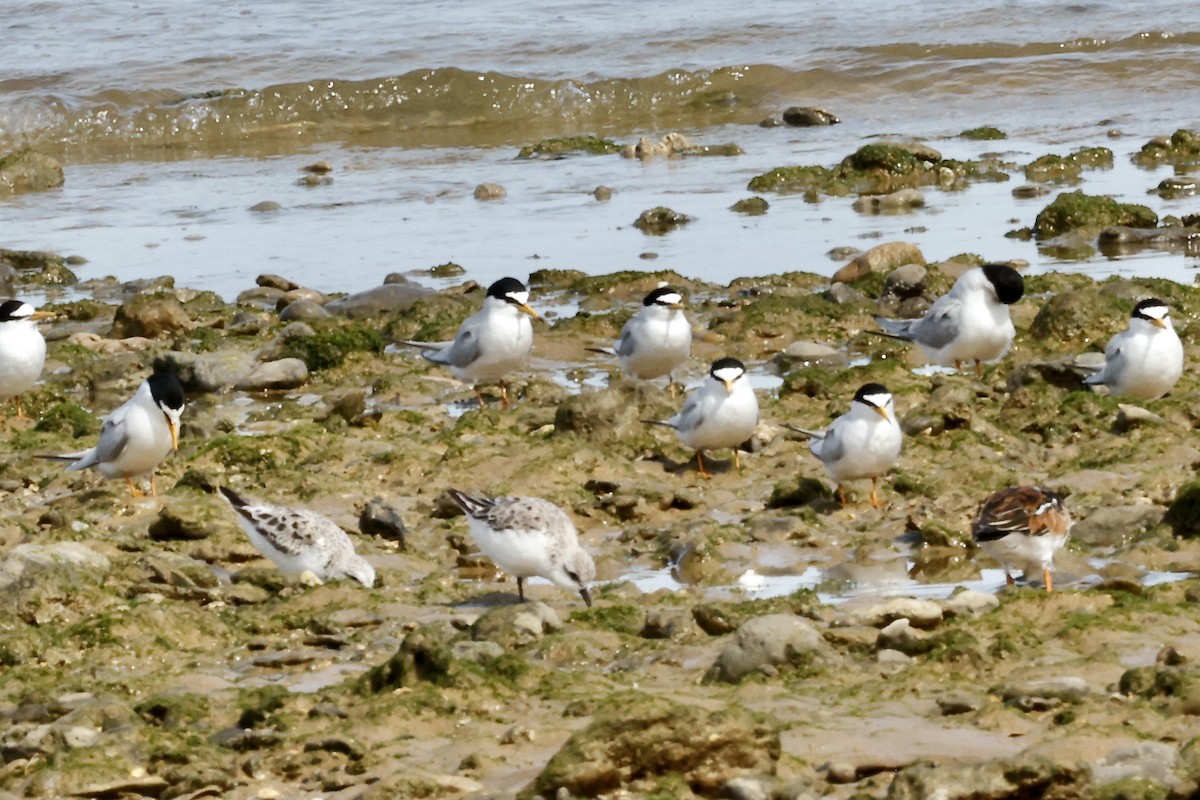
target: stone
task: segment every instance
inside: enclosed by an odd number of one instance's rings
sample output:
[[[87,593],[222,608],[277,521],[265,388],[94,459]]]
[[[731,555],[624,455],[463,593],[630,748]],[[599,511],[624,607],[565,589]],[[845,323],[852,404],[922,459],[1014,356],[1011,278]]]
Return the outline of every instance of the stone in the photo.
[[[265,200],[267,201],[261,201],[249,207],[248,210],[255,213],[269,213],[277,211],[281,209],[281,205],[275,201]]]
[[[831,279],[833,283],[852,283],[872,274],[888,272],[910,263],[924,265],[928,263],[917,245],[904,242],[887,242],[879,245],[857,256],[837,271]]]
[[[747,775],[736,777],[725,783],[720,792],[720,797],[724,800],[771,800],[774,796],[774,786],[777,780],[772,776]]]
[[[327,319],[333,316],[323,305],[308,299],[300,299],[289,303],[279,312],[279,320],[284,321]]]
[[[288,292],[300,288],[300,285],[280,275],[267,273],[256,276],[256,285],[260,287],[264,287],[278,290],[284,292]]]
[[[774,775],[781,752],[779,724],[770,718],[733,705],[715,711],[677,703],[665,697],[634,692],[623,692],[608,696],[587,727],[573,734],[550,760],[523,796],[553,797],[563,789],[577,797],[592,797],[621,789],[630,778],[652,779],[661,776],[671,776],[683,781],[694,793],[711,797],[735,778],[751,775]]]
[[[660,206],[642,212],[632,225],[645,233],[651,235],[663,235],[692,221],[689,216],[666,207]]]
[[[804,107],[795,106],[786,108],[782,114],[782,120],[786,125],[802,127],[821,126],[839,124],[840,120],[837,116],[823,109],[815,107]]]
[[[847,284],[839,282],[834,282],[830,287],[827,295],[830,301],[839,305],[846,305],[866,302],[869,299],[863,293]]]
[[[272,286],[256,286],[256,287],[244,290],[237,295],[236,305],[250,305],[265,309],[272,309],[276,308],[280,299],[286,294],[286,290]]]
[[[451,651],[455,659],[478,664],[485,664],[503,656],[505,652],[504,647],[495,642],[486,640],[480,641],[461,640],[454,642],[451,646]]]
[[[554,429],[556,434],[575,433],[594,443],[605,443],[626,442],[641,435],[645,427],[640,409],[644,408],[654,393],[662,392],[646,381],[624,381],[598,391],[584,392],[568,397],[557,407],[554,418]]]
[[[887,800],[1016,800],[1020,798],[1055,798],[1059,800],[1085,800],[1092,797],[1090,780],[1086,767],[1072,764],[1057,764],[1047,758],[1022,754],[1011,758],[996,759],[975,763],[954,762],[941,765],[930,762],[921,762],[901,769],[892,782],[886,795]]]
[[[852,206],[854,210],[863,213],[877,213],[894,212],[923,207],[926,201],[923,193],[915,188],[905,188],[887,194],[877,195],[863,195],[856,199]]]
[[[613,188],[603,185],[599,185],[592,192],[593,198],[599,202],[606,202],[612,199],[613,193]]]
[[[217,392],[235,386],[256,369],[257,363],[252,354],[232,349],[197,354],[178,351],[169,351],[159,356],[155,361],[155,366],[171,370],[178,376],[185,389],[190,392]]]
[[[1161,416],[1141,407],[1125,403],[1119,403],[1117,416],[1114,423],[1114,430],[1119,433],[1125,433],[1136,427],[1146,425],[1166,425],[1168,421]]]
[[[359,531],[365,535],[378,537],[390,541],[398,542],[401,548],[404,549],[407,532],[406,526],[399,512],[381,497],[375,497],[365,504],[359,516]]]
[[[896,597],[851,610],[850,617],[859,624],[882,628],[899,619],[906,619],[914,628],[927,629],[935,628],[942,620],[943,612],[940,605],[932,601],[914,598]]]
[[[705,682],[735,683],[765,667],[792,666],[805,666],[831,659],[832,651],[818,631],[806,620],[791,614],[771,614],[753,618],[740,625],[732,641],[719,656],[704,678]]]
[[[217,500],[195,492],[187,491],[168,496],[155,521],[151,522],[147,531],[151,539],[157,541],[187,540],[192,541],[204,540],[223,527],[228,531],[236,525],[223,514]]]
[[[947,716],[958,715],[977,711],[983,707],[984,701],[980,696],[965,692],[953,691],[939,697],[935,700],[942,715]]]
[[[885,279],[884,293],[895,298],[904,299],[920,296],[925,291],[928,271],[924,265],[917,263],[910,263],[901,266],[889,272]]]
[[[1054,708],[1064,703],[1076,704],[1081,702],[1091,693],[1085,679],[1071,676],[1022,681],[1008,685],[1004,689],[1002,697],[1005,703],[1024,711],[1041,711]]]
[[[907,655],[918,655],[927,652],[932,646],[925,635],[913,628],[909,621],[904,618],[900,618],[887,625],[879,631],[876,642],[876,650],[897,650]]]
[[[325,309],[333,314],[354,319],[381,315],[402,313],[410,310],[415,303],[428,298],[435,293],[419,284],[407,283],[390,283],[331,301],[325,305]]]
[[[845,351],[837,348],[815,342],[805,341],[794,341],[773,358],[773,362],[783,373],[796,368],[817,365],[835,368],[844,368],[849,364],[849,358]]]
[[[0,157],[0,195],[47,190],[61,187],[64,183],[64,172],[62,166],[56,159],[30,149],[23,149]]]
[[[237,382],[236,388],[248,391],[287,390],[294,389],[304,385],[309,380],[309,370],[304,361],[298,358],[283,358],[261,364]]]
[[[475,187],[473,195],[476,200],[485,201],[495,200],[504,198],[507,193],[504,187],[495,183],[481,183]]]
[[[1169,787],[1178,781],[1174,773],[1177,760],[1176,750],[1173,746],[1164,742],[1146,741],[1118,746],[1107,753],[1103,761],[1092,766],[1092,780],[1099,786],[1125,780],[1143,780]]]
[[[960,616],[977,616],[999,607],[1000,601],[995,595],[967,589],[956,593],[944,602],[944,611],[947,616],[955,617]]]
[[[0,609],[13,610],[40,594],[68,593],[82,583],[98,583],[108,575],[112,565],[106,557],[78,542],[60,542],[47,545],[28,543],[17,545],[0,562]]]
[[[1124,548],[1149,530],[1162,523],[1166,512],[1166,507],[1147,504],[1118,506],[1101,506],[1073,524],[1070,535],[1072,539],[1091,547],[1114,548]]]
[[[118,339],[136,336],[151,338],[178,333],[192,328],[192,322],[182,304],[173,294],[160,293],[136,294],[119,307],[115,314],[110,336]]]
[[[502,606],[491,609],[479,617],[471,627],[471,637],[477,641],[485,640],[495,642],[508,649],[525,646],[541,639],[546,635],[562,629],[563,625],[555,610],[543,602],[528,602]]]

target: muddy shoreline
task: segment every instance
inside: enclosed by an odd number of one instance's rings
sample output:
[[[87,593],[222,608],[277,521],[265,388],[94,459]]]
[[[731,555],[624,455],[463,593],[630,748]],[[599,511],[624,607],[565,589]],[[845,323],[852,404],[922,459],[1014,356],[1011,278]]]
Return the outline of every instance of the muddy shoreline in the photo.
[[[55,304],[45,378],[23,401],[35,423],[9,420],[0,476],[3,672],[0,791],[12,796],[307,797],[494,797],[529,792],[608,796],[905,797],[1018,766],[1061,797],[1113,796],[1122,787],[1183,798],[1198,778],[1194,716],[1200,711],[1200,582],[1184,574],[1147,587],[1148,573],[1200,573],[1200,545],[1188,525],[1163,521],[1200,460],[1194,433],[1200,392],[1193,370],[1145,415],[1073,384],[1055,364],[1123,328],[1131,298],[1152,293],[1168,301],[1191,362],[1200,334],[1200,289],[1157,279],[1101,281],[1056,273],[1029,277],[1027,297],[1013,309],[1019,335],[1013,353],[984,375],[926,374],[903,346],[870,336],[883,274],[862,276],[837,303],[828,278],[800,273],[741,279],[726,287],[650,271],[595,277],[550,269],[530,276],[534,307],[561,310],[536,331],[533,364],[514,383],[515,407],[472,408],[469,390],[390,341],[448,336],[483,295],[472,281],[436,294],[415,288],[407,311],[281,321],[282,296],[328,306],[329,298],[271,277],[233,303],[163,281],[94,288],[95,299]],[[737,354],[760,380],[761,425],[739,473],[728,454],[713,454],[714,478],[701,480],[670,432],[641,425],[679,404],[661,385],[628,383],[587,346],[611,340],[643,294],[663,279],[686,291],[698,341],[685,379],[696,381],[716,356]],[[541,581],[527,587],[534,604],[515,606],[515,585],[481,564],[442,494],[447,486],[550,498],[571,512],[600,569],[594,609]],[[968,546],[969,519],[990,490],[1023,481],[1064,491],[1077,524],[1050,596],[1034,585],[920,601],[885,596],[913,581],[952,587],[995,567]],[[157,362],[182,370],[190,390],[180,450],[159,471],[160,497],[131,500],[123,486],[32,458],[91,446],[99,414],[120,403]],[[371,591],[347,581],[309,588],[284,578],[254,551],[212,488],[226,483],[260,498],[320,510],[348,530],[381,577]],[[909,436],[878,511],[865,502],[868,486],[851,486],[852,506],[839,509],[821,467],[781,425],[825,425],[867,381],[886,384]],[[222,387],[219,365],[301,360],[306,370],[288,389]],[[733,677],[714,666],[734,644],[765,625],[765,640],[793,643]],[[754,579],[797,575],[819,569],[814,592],[756,597]],[[964,262],[929,264],[922,292],[940,295]],[[643,592],[624,576],[668,569],[685,583]],[[373,499],[404,522],[387,535],[359,518]],[[699,727],[721,733],[700,767],[689,732]],[[995,797],[1023,796],[999,777]]]

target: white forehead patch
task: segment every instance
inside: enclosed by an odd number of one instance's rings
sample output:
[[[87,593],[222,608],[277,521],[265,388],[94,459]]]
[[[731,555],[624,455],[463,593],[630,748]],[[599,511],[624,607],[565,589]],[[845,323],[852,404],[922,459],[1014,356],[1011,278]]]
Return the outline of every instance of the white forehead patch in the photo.
[[[733,382],[739,379],[745,374],[744,370],[733,367],[726,367],[714,371],[712,374],[717,380],[724,382]]]
[[[668,293],[658,297],[655,301],[655,303],[665,305],[672,305],[682,303],[682,296],[676,293]]]
[[[1169,308],[1166,306],[1147,306],[1149,307],[1142,308],[1140,312],[1143,315],[1152,319],[1161,320],[1165,318],[1169,312]]]
[[[506,293],[506,297],[510,299],[514,302],[520,305],[527,305],[529,297],[529,292],[511,292]]]
[[[892,399],[892,395],[889,393],[882,393],[878,394],[863,395],[863,400],[873,406],[879,408],[884,408]]]
[[[23,303],[10,315],[15,318],[24,318],[33,315],[35,312],[34,308],[28,303]]]

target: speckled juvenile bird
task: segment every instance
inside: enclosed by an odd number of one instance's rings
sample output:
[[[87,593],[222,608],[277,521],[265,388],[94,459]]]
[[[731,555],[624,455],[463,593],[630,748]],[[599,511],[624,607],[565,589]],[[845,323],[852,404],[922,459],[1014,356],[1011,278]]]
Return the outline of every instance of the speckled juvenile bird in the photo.
[[[97,445],[88,450],[67,454],[38,456],[47,459],[73,461],[66,471],[95,468],[106,478],[124,478],[133,496],[143,495],[132,479],[148,474],[150,478],[150,494],[156,494],[154,470],[169,454],[178,448],[180,417],[186,406],[184,390],[177,377],[170,372],[157,372],[142,382],[132,398],[104,418]]]
[[[672,371],[689,359],[692,342],[692,327],[683,311],[683,297],[678,291],[668,286],[660,286],[646,295],[641,309],[624,325],[612,351],[590,348],[594,351],[617,356],[624,374],[633,379],[646,380],[667,376],[670,385]]]
[[[1145,400],[1157,399],[1171,390],[1182,375],[1184,354],[1181,342],[1173,327],[1167,304],[1157,298],[1148,298],[1137,303],[1132,312],[1127,329],[1111,338],[1105,349],[1105,364],[1102,370],[1083,379],[1086,384],[1106,386],[1111,394]]]
[[[982,363],[1000,358],[1008,352],[1015,337],[1015,331],[1008,308],[1025,294],[1023,278],[1015,269],[1003,264],[988,264],[983,266],[969,269],[958,278],[948,293],[937,299],[925,315],[916,320],[895,320],[877,317],[877,321],[886,336],[913,342],[919,346],[928,360],[936,364],[961,369],[963,362],[974,361],[977,376],[982,378]]]
[[[402,341],[407,345],[421,348],[423,357],[436,364],[446,366],[457,379],[472,385],[481,406],[486,405],[479,384],[498,383],[503,407],[509,406],[505,376],[521,366],[531,351],[533,338],[531,319],[540,319],[539,315],[528,305],[529,293],[523,282],[507,276],[495,282],[488,289],[481,309],[461,324],[453,341],[447,342]]]
[[[858,389],[847,412],[839,417],[824,431],[812,431],[792,426],[787,427],[811,437],[810,450],[823,464],[836,485],[839,499],[843,506],[847,504],[843,483],[852,480],[870,478],[872,483],[870,501],[877,509],[885,504],[877,496],[877,480],[896,465],[901,449],[902,432],[896,419],[892,396],[885,387],[877,383],[868,383]]]
[[[972,527],[973,540],[988,554],[1002,564],[1007,584],[1014,584],[1010,568],[1020,567],[1027,578],[1031,568],[1041,569],[1046,592],[1053,589],[1053,556],[1067,542],[1071,521],[1062,496],[1039,487],[1019,486],[996,491],[985,500]]]
[[[20,395],[30,389],[41,375],[46,355],[46,342],[37,327],[38,320],[53,318],[54,313],[37,311],[28,303],[14,299],[0,303],[0,401],[15,399],[16,418],[26,419],[20,404]]]
[[[256,549],[275,564],[284,574],[300,576],[302,582],[318,584],[325,581],[351,577],[367,587],[373,587],[376,575],[373,566],[356,553],[350,537],[331,520],[313,511],[284,507],[250,499],[223,485],[218,491],[237,514],[239,523]]]
[[[694,450],[699,474],[704,477],[711,477],[705,468],[702,453],[706,449],[733,448],[736,469],[740,469],[738,446],[750,439],[758,425],[759,409],[757,398],[747,376],[745,364],[735,358],[726,357],[712,363],[708,377],[702,386],[688,395],[680,412],[666,421],[644,420],[649,423],[673,428],[682,444]]]
[[[467,516],[470,533],[481,551],[506,573],[516,578],[519,598],[524,603],[524,579],[531,577],[543,577],[561,588],[579,593],[587,606],[592,604],[589,585],[595,578],[596,570],[592,557],[579,543],[575,526],[563,510],[549,501],[534,497],[506,496],[491,498],[451,489],[447,493]]]

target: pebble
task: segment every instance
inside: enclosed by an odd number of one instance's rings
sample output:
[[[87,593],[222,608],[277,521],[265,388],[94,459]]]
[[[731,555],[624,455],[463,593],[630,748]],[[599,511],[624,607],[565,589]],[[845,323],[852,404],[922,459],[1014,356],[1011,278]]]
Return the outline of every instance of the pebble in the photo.
[[[298,358],[285,358],[262,364],[237,382],[236,388],[247,391],[280,390],[294,389],[305,384],[309,377],[309,371],[304,361]]]
[[[495,183],[481,183],[475,187],[473,195],[476,200],[485,201],[495,200],[504,198],[507,193],[504,187]]]

